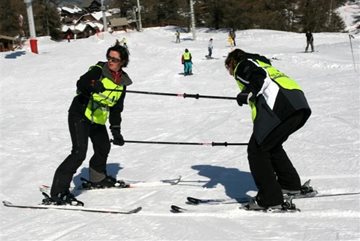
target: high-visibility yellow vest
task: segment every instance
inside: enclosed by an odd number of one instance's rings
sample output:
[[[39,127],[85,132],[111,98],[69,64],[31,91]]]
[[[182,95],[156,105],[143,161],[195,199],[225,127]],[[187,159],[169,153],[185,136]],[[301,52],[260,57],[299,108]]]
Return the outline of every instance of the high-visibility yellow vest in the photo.
[[[106,77],[100,79],[106,90],[104,92],[91,94],[91,96],[85,111],[85,116],[92,122],[98,124],[105,125],[108,118],[109,112],[109,108],[115,105],[120,98],[123,92],[124,86],[117,85],[110,79]]]
[[[190,52],[186,52],[183,54],[184,60],[190,60],[190,56],[191,56]]]
[[[263,68],[266,72],[267,73],[267,77],[265,78],[270,78],[271,80],[275,82],[281,87],[285,89],[292,90],[301,90],[301,88],[294,80],[283,73],[271,65],[266,63],[259,60],[255,60],[255,61],[259,67]],[[255,102],[249,101],[249,105],[251,109],[252,120],[254,121],[256,117],[257,113],[256,106]],[[235,78],[238,85],[241,91],[245,88],[244,84]],[[238,67],[240,63],[238,63],[234,70],[234,78]]]

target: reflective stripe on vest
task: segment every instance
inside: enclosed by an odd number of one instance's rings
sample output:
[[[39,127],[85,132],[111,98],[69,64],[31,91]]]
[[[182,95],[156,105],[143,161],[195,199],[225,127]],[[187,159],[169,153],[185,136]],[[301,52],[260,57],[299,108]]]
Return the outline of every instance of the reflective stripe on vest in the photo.
[[[98,124],[105,125],[108,118],[109,112],[109,108],[115,105],[120,98],[123,92],[118,90],[122,90],[125,88],[116,84],[111,80],[105,77],[101,81],[106,89],[110,89],[100,93],[94,93],[92,94],[86,109],[85,112],[85,116],[91,121]]]

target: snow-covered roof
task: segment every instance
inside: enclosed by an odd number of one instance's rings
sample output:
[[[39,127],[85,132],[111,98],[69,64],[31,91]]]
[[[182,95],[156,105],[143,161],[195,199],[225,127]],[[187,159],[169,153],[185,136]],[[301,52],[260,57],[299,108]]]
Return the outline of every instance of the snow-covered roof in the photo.
[[[120,14],[121,11],[120,8],[111,8],[113,9],[108,9],[107,12],[109,12],[111,14]]]
[[[62,32],[65,32],[69,30],[77,32],[82,32],[87,28],[85,27],[89,26],[96,29],[96,28],[102,30],[104,25],[96,22],[81,22],[75,25],[63,25],[61,29]]]
[[[75,13],[82,12],[82,9],[78,7],[76,5],[72,8],[67,7],[63,6],[65,7],[61,7],[61,10],[63,10],[73,14]]]
[[[103,16],[102,11],[98,11],[100,12],[94,12],[90,14],[95,18],[95,19],[99,21]],[[105,16],[108,17],[112,16],[112,14],[108,12],[105,12]]]

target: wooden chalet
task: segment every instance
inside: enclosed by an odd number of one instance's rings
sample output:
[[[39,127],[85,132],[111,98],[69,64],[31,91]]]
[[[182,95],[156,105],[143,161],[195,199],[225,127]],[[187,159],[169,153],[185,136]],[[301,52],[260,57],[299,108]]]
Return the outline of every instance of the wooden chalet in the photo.
[[[115,18],[110,18],[109,21],[111,27],[113,31],[125,30],[125,32],[127,28],[130,27],[128,22],[127,18],[119,18],[113,17]]]
[[[11,51],[15,49],[16,45],[16,39],[17,38],[4,35],[0,35],[0,52]]]

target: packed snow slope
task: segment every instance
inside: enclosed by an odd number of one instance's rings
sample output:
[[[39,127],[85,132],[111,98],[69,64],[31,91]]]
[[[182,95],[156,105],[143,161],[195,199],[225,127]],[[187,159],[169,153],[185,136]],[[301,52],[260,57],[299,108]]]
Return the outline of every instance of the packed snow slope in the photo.
[[[248,165],[246,146],[211,147],[205,146],[127,144],[122,147],[113,146],[108,159],[108,173],[120,179],[150,181],[155,185],[122,190],[100,190],[76,193],[87,207],[125,209],[142,206],[143,210],[137,214],[129,215],[100,214],[68,211],[15,209],[1,206],[0,240],[132,240],[185,240],[189,241],[202,240],[360,240],[360,211],[359,195],[351,195],[295,200],[297,206],[303,212],[288,214],[257,213],[239,210],[239,204],[232,204],[194,207],[184,204],[187,196],[210,198],[240,197],[257,193]],[[235,81],[224,68],[225,57],[231,50],[227,42],[227,32],[198,29],[195,42],[191,34],[181,33],[181,43],[175,44],[175,27],[148,28],[141,32],[119,32],[68,42],[54,42],[44,38],[38,38],[39,54],[33,54],[28,49],[0,54],[1,88],[0,128],[1,134],[0,199],[23,204],[38,204],[43,197],[37,188],[43,184],[51,185],[54,171],[70,152],[71,144],[67,123],[67,110],[76,92],[76,80],[99,60],[105,60],[105,51],[118,39],[127,38],[130,51],[130,64],[126,70],[134,82],[128,89],[133,90],[225,96],[235,97],[239,91]],[[344,193],[359,193],[359,152],[360,146],[359,129],[359,35],[352,40],[353,55],[347,33],[315,33],[315,53],[305,53],[305,34],[265,30],[237,31],[237,47],[249,52],[258,53],[272,59],[273,65],[296,80],[302,86],[312,110],[312,115],[305,126],[291,137],[284,146],[303,180],[311,179],[313,186],[321,193],[329,194]],[[126,140],[193,142],[247,142],[252,132],[252,123],[248,106],[239,107],[234,100],[197,99],[127,93],[123,115],[122,132]],[[184,77],[180,57],[186,47],[193,55],[193,75]],[[80,176],[88,176],[88,161],[93,152],[90,144],[87,158],[74,177],[73,187],[80,185]],[[176,186],[156,186],[156,181],[169,178],[177,178],[180,174],[183,180]],[[169,212],[172,204],[193,209],[197,212],[178,214]],[[214,39],[214,59],[206,60],[207,43],[210,38]]]

